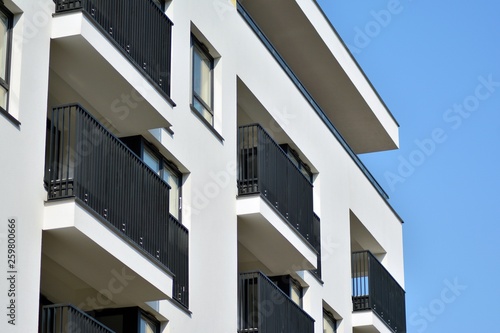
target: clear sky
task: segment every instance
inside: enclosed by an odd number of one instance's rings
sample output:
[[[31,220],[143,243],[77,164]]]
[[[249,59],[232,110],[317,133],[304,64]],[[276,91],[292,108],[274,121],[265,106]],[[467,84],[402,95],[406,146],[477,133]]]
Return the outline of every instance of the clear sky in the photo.
[[[405,221],[404,238],[406,285],[407,327],[409,333],[499,332],[496,321],[500,315],[500,147],[500,2],[493,0],[460,1],[402,0],[317,0],[380,95],[400,124],[400,150],[363,155],[362,159],[391,197],[390,201]]]

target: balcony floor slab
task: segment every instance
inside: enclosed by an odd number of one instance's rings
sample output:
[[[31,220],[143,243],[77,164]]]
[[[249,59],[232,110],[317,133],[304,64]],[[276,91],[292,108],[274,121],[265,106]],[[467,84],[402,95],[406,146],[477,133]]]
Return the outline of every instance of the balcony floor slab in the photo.
[[[317,260],[317,254],[307,241],[295,230],[263,199],[258,195],[252,195],[250,196],[240,196],[237,201],[238,229],[238,241],[264,265],[270,271],[266,274],[272,274],[276,275],[288,273],[292,271],[316,269]]]
[[[170,127],[171,123],[167,119],[168,115],[173,109],[171,102],[160,93],[153,85],[109,39],[81,12],[75,12],[55,16],[53,22],[51,49],[50,76],[50,94],[55,103],[63,104],[81,100],[85,108],[99,112],[98,119],[109,121],[123,136],[134,135],[142,131],[157,128]]]
[[[73,198],[46,203],[42,243],[42,292],[54,302],[70,302],[78,304],[90,297],[105,299],[111,304],[126,306],[144,302],[171,298],[173,281],[171,273],[157,264],[123,237],[109,227],[98,218],[82,207]],[[70,289],[73,293],[66,293]]]
[[[352,320],[353,326],[353,333],[394,333],[387,326],[373,311],[369,310],[365,310],[363,311],[357,311],[353,312]]]

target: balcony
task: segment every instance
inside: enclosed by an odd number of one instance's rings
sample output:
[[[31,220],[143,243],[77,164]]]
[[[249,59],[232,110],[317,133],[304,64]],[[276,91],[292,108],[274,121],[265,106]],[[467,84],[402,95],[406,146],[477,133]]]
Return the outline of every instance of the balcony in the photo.
[[[243,1],[237,1],[238,11],[264,45],[276,59],[317,113],[356,161],[356,154],[393,149],[397,148],[399,139],[397,123],[332,26],[317,4],[313,1],[301,2],[281,0],[269,1],[265,0]]]
[[[240,274],[239,279],[238,314],[239,312],[238,325],[238,333],[245,333],[249,332],[262,333],[273,333],[277,332],[298,333],[314,333],[314,320],[277,287],[273,282],[260,272]]]
[[[311,21],[310,17],[304,16],[303,7],[296,2],[290,3],[284,0],[274,1],[257,0],[248,2],[237,1],[237,9],[242,18],[283,70],[343,148],[383,199],[388,200],[388,195],[359,158],[357,153],[393,149],[398,147],[398,125],[385,107],[366,107],[365,97],[360,95],[352,76],[337,61],[350,62],[354,59],[347,54],[332,56],[332,51],[325,49],[325,40],[311,24],[324,22],[325,17],[322,15]],[[376,117],[389,118],[387,124],[383,124],[374,119],[374,113],[380,114]],[[335,50],[345,53],[346,48],[339,39]],[[304,66],[305,59],[314,59],[308,66]],[[330,62],[337,70],[326,70],[331,66],[323,61]],[[363,86],[368,82],[365,78],[359,77]],[[373,89],[367,89],[367,94],[377,94]],[[361,74],[358,67],[353,63],[356,67],[350,69]],[[325,90],[325,84],[334,84],[331,88]],[[327,25],[327,33],[332,34],[331,26]],[[295,33],[289,33],[299,26],[300,30]],[[316,58],[325,56],[330,60]],[[311,9],[318,6],[306,6]],[[311,49],[315,57],[311,58]],[[309,54],[305,57],[301,52]],[[285,25],[290,28],[284,30]],[[307,43],[311,47],[304,47]],[[324,95],[322,99],[318,94]],[[335,35],[334,40],[339,38]]]
[[[113,232],[121,237],[151,261],[169,270],[174,274],[172,297],[187,307],[188,303],[188,230],[169,214],[169,186],[151,169],[81,106],[74,104],[54,108],[49,116],[49,127],[47,135],[47,155],[45,180],[48,192],[48,203],[63,208],[67,199],[72,199]],[[68,213],[75,215],[75,221],[83,214]],[[53,217],[58,213],[54,212]]]
[[[81,11],[94,22],[97,27],[117,46],[128,59],[164,93],[170,97],[171,49],[172,29],[173,23],[151,0],[123,0],[119,1],[107,0],[55,0],[56,6],[56,14]]]
[[[260,125],[255,124],[238,127],[238,205],[237,209],[241,226],[239,230],[239,241],[252,252],[257,255],[262,251],[261,261],[271,260],[269,253],[278,254],[283,251],[284,257],[276,257],[275,263],[267,263],[267,266],[280,267],[272,273],[280,275],[292,266],[303,265],[302,269],[316,269],[318,252],[320,247],[319,220],[314,218],[313,207],[313,186],[281,148]]]
[[[352,269],[353,311],[356,312],[366,310],[370,310],[378,316],[392,332],[399,333],[406,333],[405,304],[405,291],[378,260],[368,251],[352,253]]]
[[[74,332],[97,333],[114,333],[114,332],[85,313],[71,305],[52,305],[48,306],[44,306],[42,310],[42,316],[40,333],[59,333]]]

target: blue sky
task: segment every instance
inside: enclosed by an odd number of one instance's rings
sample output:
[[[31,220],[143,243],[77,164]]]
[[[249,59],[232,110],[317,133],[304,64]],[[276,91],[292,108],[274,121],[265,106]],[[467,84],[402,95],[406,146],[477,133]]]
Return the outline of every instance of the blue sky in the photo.
[[[362,159],[391,197],[390,201],[405,221],[404,235],[406,285],[407,327],[409,333],[486,332],[497,331],[494,321],[498,316],[500,293],[497,280],[500,274],[500,2],[492,0],[460,1],[400,0],[317,0],[366,74],[400,124],[400,150],[363,155]]]

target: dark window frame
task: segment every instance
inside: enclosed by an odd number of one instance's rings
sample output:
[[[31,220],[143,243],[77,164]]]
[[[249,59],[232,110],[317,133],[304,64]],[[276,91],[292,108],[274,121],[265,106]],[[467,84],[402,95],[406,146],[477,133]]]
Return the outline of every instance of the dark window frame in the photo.
[[[9,113],[8,107],[10,99],[10,80],[11,68],[12,48],[13,30],[13,26],[14,14],[5,6],[3,2],[0,2],[0,10],[7,18],[7,32],[6,36],[7,40],[6,46],[5,73],[5,78],[0,77],[0,85],[6,92],[6,108],[0,107],[0,112],[16,125],[19,126],[20,122]]]
[[[332,313],[325,309],[323,309],[323,317],[330,320],[333,325],[333,328],[334,332],[337,332],[337,325],[338,327],[337,321]],[[324,329],[324,323],[323,325],[323,331]]]
[[[178,206],[179,206],[178,213],[178,221],[181,222],[182,220],[182,173],[175,164],[162,155],[160,151],[156,147],[141,136],[142,141],[141,150],[141,156],[140,156],[143,161],[144,157],[144,153],[145,149],[149,149],[159,161],[159,175],[163,180],[163,175],[165,167],[166,167],[171,171],[178,177],[179,181],[178,185],[179,189]]]
[[[161,322],[157,319],[151,314],[138,307],[128,307],[124,308],[109,308],[91,311],[90,315],[98,320],[98,321],[106,323],[106,317],[115,316],[121,316],[122,320],[122,324],[124,329],[123,333],[138,333],[140,329],[140,324],[143,317],[148,321],[154,325],[156,329],[155,333],[159,333],[161,328]],[[113,328],[107,325],[106,326]]]
[[[178,210],[177,217],[178,221],[182,223],[182,189],[183,175],[182,173],[174,163],[162,156],[162,158],[160,161],[160,175],[163,180],[165,167],[166,168],[171,172],[175,174],[175,175],[178,179],[178,199],[177,197],[178,205]]]
[[[285,143],[286,144],[281,144],[279,145],[284,152],[289,156],[292,161],[297,161],[297,164],[294,163],[296,166],[307,179],[312,183],[313,183],[313,173],[309,166],[305,163],[303,162],[298,153],[287,144]]]
[[[165,3],[166,5],[166,0],[153,0],[153,4],[154,3],[164,12],[166,8]]]
[[[191,108],[200,114],[202,119],[206,121],[209,125],[214,126],[214,110],[213,106],[214,100],[214,72],[215,62],[214,58],[210,53],[208,48],[198,39],[193,35],[191,35],[191,58],[192,56],[191,65],[191,89],[192,91]],[[206,102],[195,91],[195,70],[194,72],[195,59],[194,54],[195,50],[205,57],[209,60],[210,68],[210,101],[211,105],[206,104]],[[211,121],[209,121],[203,116],[202,112],[195,107],[195,101],[202,105],[203,108],[208,111],[211,115]]]
[[[158,159],[159,163],[159,176],[163,179],[163,171],[165,167],[166,167],[177,176],[178,180],[179,193],[178,202],[179,209],[178,210],[178,221],[182,223],[182,192],[183,174],[175,164],[164,156],[161,153],[153,144],[148,141],[141,135],[136,136],[121,138],[122,142],[126,145],[144,162],[144,153],[146,149]],[[170,210],[169,213],[173,213]],[[155,173],[157,172],[152,169]],[[171,208],[169,206],[169,211]]]
[[[295,279],[290,275],[282,275],[278,276],[270,276],[269,279],[282,291],[292,300],[292,290],[295,286],[299,291],[300,303],[298,304],[294,302],[296,304],[300,307],[303,308],[304,289],[300,283],[300,282]]]
[[[293,289],[296,287],[299,295],[299,302],[300,303],[296,304],[300,306],[300,308],[303,308],[303,301],[304,293],[304,289],[300,283],[292,277],[290,277],[290,282],[291,280],[290,287],[290,297],[291,299]]]
[[[161,324],[154,316],[149,313],[142,310],[139,310],[139,320],[138,318],[139,326],[141,321],[141,320],[145,320],[145,321],[150,323],[151,324],[155,327],[155,332],[153,333],[160,333],[161,325]]]

